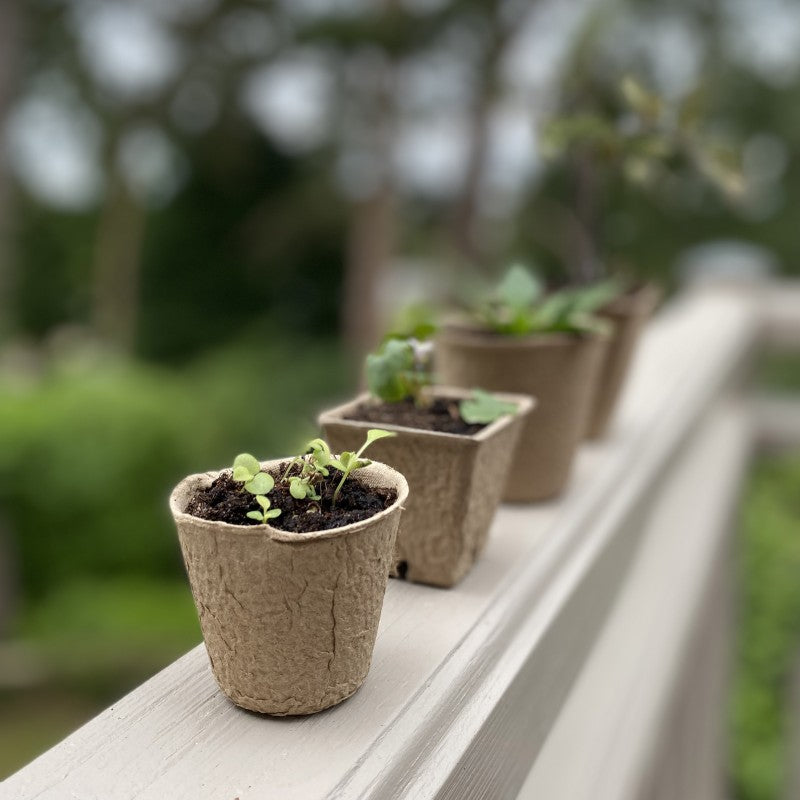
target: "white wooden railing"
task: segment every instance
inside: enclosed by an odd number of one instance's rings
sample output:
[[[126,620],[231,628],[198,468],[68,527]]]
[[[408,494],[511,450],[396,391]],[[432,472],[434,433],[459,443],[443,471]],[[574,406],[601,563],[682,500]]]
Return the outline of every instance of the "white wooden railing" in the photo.
[[[646,333],[609,439],[583,449],[569,490],[558,501],[533,506],[503,507],[497,515],[486,554],[457,589],[442,590],[390,580],[371,673],[362,689],[344,704],[311,718],[265,718],[235,708],[216,689],[203,647],[196,648],[0,785],[0,798],[107,800],[127,798],[213,800],[352,798],[547,799],[655,800],[723,797],[721,737],[729,638],[730,523],[751,447],[753,413],[745,395],[749,367],[760,343],[783,336],[797,343],[800,294],[766,288],[689,290],[660,312]]]

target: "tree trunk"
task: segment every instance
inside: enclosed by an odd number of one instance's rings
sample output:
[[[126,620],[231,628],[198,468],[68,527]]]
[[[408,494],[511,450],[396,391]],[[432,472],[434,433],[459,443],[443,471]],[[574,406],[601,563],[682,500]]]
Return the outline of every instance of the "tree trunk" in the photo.
[[[576,185],[575,212],[578,223],[579,235],[576,243],[577,261],[571,275],[572,281],[583,284],[589,283],[600,278],[602,274],[602,266],[599,260],[599,238],[598,201],[600,192],[599,177],[590,154],[581,154],[577,156],[575,177]]]
[[[385,268],[392,254],[395,230],[395,200],[393,188],[388,180],[370,197],[353,205],[347,251],[347,267],[345,275],[343,313],[343,331],[346,343],[358,358],[374,346],[380,337],[380,310],[378,306],[378,297],[381,280],[385,273]]]
[[[105,203],[101,212],[95,251],[94,266],[92,320],[95,331],[103,340],[126,352],[132,351],[135,342],[139,301],[140,261],[146,214],[145,210],[125,185],[123,177],[117,171],[112,171]]]
[[[393,174],[393,153],[396,124],[395,83],[394,66],[387,55],[382,69],[376,71],[371,91],[363,99],[366,120],[370,120],[371,147],[380,171],[373,191],[368,196],[353,203],[348,236],[342,310],[342,330],[345,342],[352,354],[360,360],[367,351],[375,346],[380,337],[382,320],[379,305],[379,288],[394,249],[396,229],[396,189]],[[386,0],[389,7],[393,0]]]
[[[483,260],[484,253],[478,228],[478,200],[485,169],[489,140],[489,127],[492,99],[491,83],[488,79],[480,91],[481,95],[477,100],[470,123],[470,147],[463,184],[452,215],[452,235],[457,252],[471,264],[480,264]]]

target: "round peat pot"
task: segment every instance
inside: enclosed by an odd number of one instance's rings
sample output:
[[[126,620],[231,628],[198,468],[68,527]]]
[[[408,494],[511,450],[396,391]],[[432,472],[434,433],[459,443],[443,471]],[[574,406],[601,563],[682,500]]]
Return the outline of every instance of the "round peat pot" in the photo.
[[[453,326],[443,328],[435,340],[435,371],[443,384],[465,387],[477,386],[490,391],[503,391],[527,394],[536,398],[537,407],[524,424],[503,494],[505,501],[532,502],[557,496],[567,483],[576,450],[584,435],[602,361],[609,339],[608,334],[537,334],[526,336],[504,336],[479,329]]]
[[[351,476],[369,486],[395,489],[397,497],[390,507],[363,521],[323,531],[297,534],[262,525],[245,526],[205,520],[184,513],[195,490],[209,486],[221,472],[211,472],[187,477],[174,490],[169,500],[213,673],[222,691],[236,704],[250,710],[275,715],[297,715],[318,712],[346,699],[361,686],[369,669],[402,508],[409,491],[405,478],[391,467],[375,462]],[[268,461],[261,466],[274,473],[283,461]]]
[[[586,435],[590,440],[604,437],[614,412],[622,388],[625,382],[634,353],[643,328],[658,304],[661,294],[660,290],[652,284],[645,284],[613,300],[597,314],[613,323],[613,332],[600,372],[597,389],[588,420]]]
[[[500,499],[524,421],[535,403],[531,398],[519,395],[498,395],[499,399],[516,405],[516,412],[499,418],[471,435],[448,433],[380,422],[380,427],[395,433],[396,437],[380,439],[371,445],[370,454],[399,470],[408,479],[410,494],[402,518],[396,546],[393,575],[401,575],[411,581],[451,588],[468,572],[484,549],[493,517]],[[322,413],[318,420],[333,451],[356,450],[374,423],[357,419],[358,408],[372,401],[367,393],[348,403]],[[436,385],[430,393],[436,398],[457,401],[469,396],[471,391]]]

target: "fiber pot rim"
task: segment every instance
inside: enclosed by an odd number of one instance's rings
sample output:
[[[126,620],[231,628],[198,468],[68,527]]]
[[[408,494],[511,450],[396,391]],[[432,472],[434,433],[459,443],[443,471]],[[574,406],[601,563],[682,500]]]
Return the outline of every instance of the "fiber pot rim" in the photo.
[[[629,290],[611,300],[597,312],[601,316],[624,317],[641,314],[648,315],[652,313],[660,302],[663,292],[659,285],[650,281],[647,281],[634,286]]]
[[[463,323],[448,323],[443,325],[437,334],[436,339],[444,342],[465,341],[492,348],[514,348],[525,349],[533,346],[540,347],[569,347],[580,341],[596,339],[609,340],[613,334],[609,331],[591,331],[576,333],[552,332],[537,332],[521,335],[497,333],[477,324]]]
[[[448,439],[480,442],[490,438],[519,418],[527,416],[537,405],[537,399],[529,395],[517,393],[490,392],[498,399],[518,405],[514,413],[504,415],[473,434],[461,434],[437,431],[390,423],[379,423],[382,429],[400,433],[412,432],[417,435],[438,438],[444,437]],[[323,425],[329,423],[343,423],[366,430],[377,427],[378,423],[361,420],[345,418],[344,413],[373,398],[369,392],[363,392],[347,402],[321,412],[318,417],[318,424]],[[462,399],[469,397],[473,390],[443,385],[433,385],[424,392],[435,397]]]
[[[205,519],[189,514],[182,508],[191,492],[203,485],[207,486],[223,473],[230,471],[230,467],[189,475],[179,482],[170,494],[169,504],[175,523],[182,522],[187,524],[207,526],[213,531],[230,533],[238,536],[265,537],[272,540],[297,545],[325,539],[340,537],[367,529],[376,522],[400,510],[407,499],[409,491],[408,484],[404,476],[397,470],[381,462],[373,461],[370,465],[359,470],[362,474],[374,474],[383,480],[376,481],[376,486],[395,489],[397,497],[391,505],[379,512],[363,520],[334,528],[303,533],[296,533],[275,528],[268,524],[246,525],[237,525],[225,522]],[[267,469],[284,463],[292,457],[260,461],[262,469]]]

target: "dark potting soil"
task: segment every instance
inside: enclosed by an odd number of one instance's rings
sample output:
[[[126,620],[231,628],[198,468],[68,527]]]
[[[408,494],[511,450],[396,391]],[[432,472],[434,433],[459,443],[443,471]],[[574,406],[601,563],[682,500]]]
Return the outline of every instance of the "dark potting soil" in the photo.
[[[487,426],[483,424],[468,424],[461,418],[459,410],[459,401],[454,399],[437,398],[423,406],[418,406],[410,399],[394,403],[380,403],[364,402],[346,416],[347,419],[380,424],[391,424],[409,428],[464,435],[473,435]]]
[[[291,532],[304,533],[340,527],[367,519],[389,507],[397,498],[395,489],[368,487],[358,479],[357,473],[352,473],[345,482],[337,499],[336,507],[331,506],[333,494],[341,478],[341,473],[333,470],[318,488],[321,500],[296,500],[290,493],[288,487],[277,482],[290,462],[285,462],[277,474],[275,487],[268,495],[272,508],[281,509],[282,514],[268,522],[272,527]],[[209,487],[198,490],[190,500],[185,512],[199,518],[239,525],[258,525],[262,523],[247,517],[248,511],[261,510],[253,495],[246,491],[241,483],[234,482],[230,472],[223,472]],[[290,476],[299,473],[299,465],[291,471]]]

